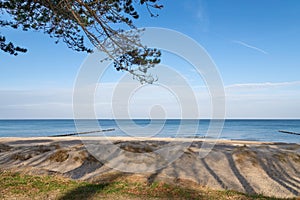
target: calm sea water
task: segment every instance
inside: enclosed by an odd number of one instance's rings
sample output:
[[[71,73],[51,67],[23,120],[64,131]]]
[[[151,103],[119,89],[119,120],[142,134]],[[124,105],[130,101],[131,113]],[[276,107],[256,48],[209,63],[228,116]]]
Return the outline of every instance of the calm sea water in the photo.
[[[84,135],[85,136],[103,136],[104,134],[107,136],[140,136],[163,137],[205,137],[210,123],[210,120],[156,120],[118,120],[117,122],[114,120],[97,120],[102,129],[116,129],[113,131],[102,133],[96,133]],[[300,120],[226,120],[222,131],[220,135],[220,139],[239,140],[264,141],[279,142],[300,143],[300,135],[292,135],[278,132],[278,130],[283,130],[300,133]],[[48,136],[78,132],[78,131],[73,120],[0,120],[0,137],[29,137]],[[90,126],[90,120],[81,120],[79,132],[88,131],[93,131],[96,129],[92,126]],[[209,137],[216,137],[210,135]]]

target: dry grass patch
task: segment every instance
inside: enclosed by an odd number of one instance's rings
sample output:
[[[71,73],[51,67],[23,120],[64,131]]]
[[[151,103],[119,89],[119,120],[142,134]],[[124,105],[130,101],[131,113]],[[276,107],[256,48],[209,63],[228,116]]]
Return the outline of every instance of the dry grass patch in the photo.
[[[259,166],[257,158],[258,157],[257,153],[253,151],[249,148],[245,146],[240,146],[242,147],[237,147],[234,151],[234,155],[236,158],[236,162],[239,164],[243,164],[248,161],[249,162],[254,166]]]
[[[139,142],[126,142],[118,144],[120,148],[121,149],[122,149],[129,152],[138,153],[146,153],[153,152],[154,149],[148,144],[147,143]]]
[[[32,158],[32,155],[28,153],[24,153],[21,152],[17,153],[16,153],[12,155],[12,158],[13,160],[17,160],[24,161],[29,159]]]
[[[0,144],[0,153],[3,152],[5,152],[10,150],[13,148],[11,146],[1,143]]]
[[[61,149],[59,150],[58,150],[49,157],[50,160],[53,161],[58,162],[62,162],[66,161],[69,157],[68,151],[66,150]]]

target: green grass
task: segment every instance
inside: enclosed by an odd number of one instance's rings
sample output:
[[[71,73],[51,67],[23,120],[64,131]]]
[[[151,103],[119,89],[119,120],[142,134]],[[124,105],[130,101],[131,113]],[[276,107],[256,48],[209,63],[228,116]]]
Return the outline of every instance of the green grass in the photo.
[[[50,199],[65,200],[70,199],[74,200],[97,199],[116,199],[120,200],[125,199],[213,199],[240,199],[244,200],[253,199],[270,200],[275,198],[265,197],[261,195],[248,195],[233,191],[219,191],[202,188],[186,187],[181,187],[160,182],[155,182],[150,184],[139,182],[134,182],[127,180],[121,180],[108,183],[97,184],[79,181],[76,181],[57,176],[48,176],[44,175],[40,176],[35,176],[9,172],[0,172],[0,199]]]

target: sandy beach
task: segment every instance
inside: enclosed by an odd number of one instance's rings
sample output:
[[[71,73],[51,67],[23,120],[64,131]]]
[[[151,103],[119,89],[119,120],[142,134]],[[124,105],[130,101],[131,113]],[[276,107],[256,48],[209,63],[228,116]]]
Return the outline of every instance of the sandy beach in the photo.
[[[202,158],[199,153],[203,148],[203,139],[163,138],[138,138],[116,137],[105,138],[77,137],[40,137],[38,138],[0,138],[0,170],[18,171],[30,174],[56,174],[75,179],[97,182],[108,182],[121,177],[144,182],[163,181],[176,184],[192,184],[220,190],[228,189],[252,194],[255,193],[279,197],[296,197],[300,195],[300,144],[274,143],[269,143],[249,141],[235,141],[219,140],[206,157]],[[160,149],[168,149],[167,154]],[[216,141],[208,141],[208,145]],[[129,169],[125,172],[119,169]]]

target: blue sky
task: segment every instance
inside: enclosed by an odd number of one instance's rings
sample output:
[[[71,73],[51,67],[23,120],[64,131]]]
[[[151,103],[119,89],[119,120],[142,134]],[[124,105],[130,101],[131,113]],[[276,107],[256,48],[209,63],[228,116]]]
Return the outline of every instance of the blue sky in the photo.
[[[227,103],[226,109],[228,118],[300,118],[300,19],[300,1],[294,0],[204,0],[160,1],[165,7],[158,12],[160,16],[156,18],[150,18],[146,10],[140,7],[141,17],[135,24],[140,27],[160,27],[172,29],[183,33],[194,39],[205,48],[217,66],[224,83]],[[6,29],[1,28],[1,33],[6,35],[8,40],[13,40],[16,44],[28,48],[28,52],[15,57],[0,52],[0,118],[72,118],[72,89],[77,73],[88,54],[75,52],[69,49],[62,43],[56,45],[53,40],[47,35],[40,33]],[[188,77],[195,76],[193,71],[178,62],[167,61],[170,65]],[[136,117],[147,117],[143,110],[154,102],[153,98],[145,96],[149,103],[145,102],[133,111]],[[105,78],[108,89],[121,74],[111,69]],[[209,113],[209,104],[207,94],[199,95],[199,108]],[[100,113],[99,117],[111,117],[109,107],[100,107],[96,108]],[[204,83],[195,77],[196,81],[191,85],[195,86]],[[99,96],[98,101],[105,101]],[[175,113],[169,117],[176,117]]]

